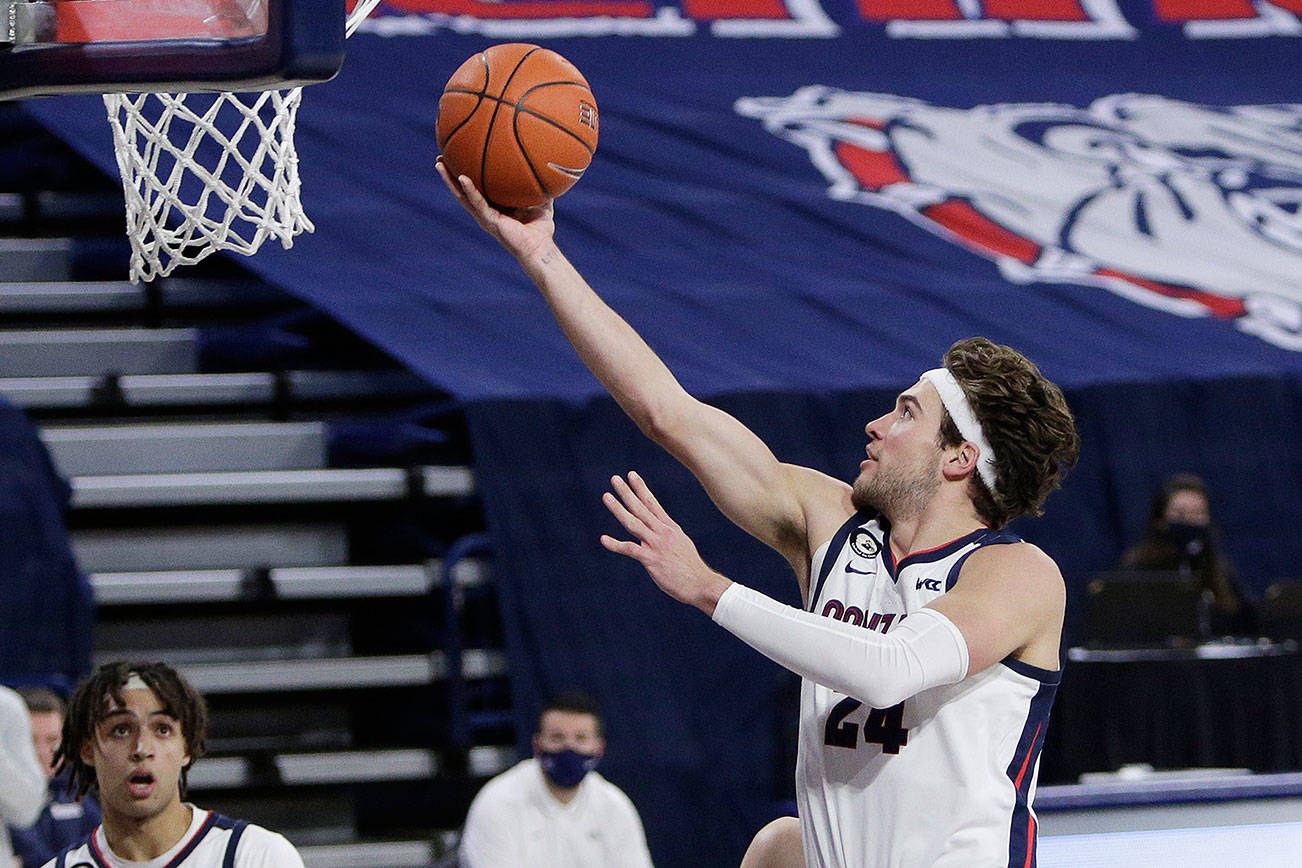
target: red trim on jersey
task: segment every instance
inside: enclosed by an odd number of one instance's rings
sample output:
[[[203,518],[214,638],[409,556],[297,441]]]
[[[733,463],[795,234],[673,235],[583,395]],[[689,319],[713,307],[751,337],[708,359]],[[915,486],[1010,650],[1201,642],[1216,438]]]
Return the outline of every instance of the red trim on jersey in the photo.
[[[1043,725],[1040,722],[1031,741],[1026,755],[1014,783],[1017,790],[1021,791],[1023,780],[1031,759],[1035,752],[1035,746],[1038,740],[1038,737]]]
[[[989,528],[978,528],[977,530],[969,532],[946,542],[929,548],[909,552],[904,557],[899,559],[898,563],[902,563],[908,559],[937,552],[965,541],[975,534],[979,534]],[[891,555],[894,561],[893,551],[887,545],[887,550]]]
[[[164,868],[175,868],[189,856],[198,840],[205,836],[213,825],[216,815],[212,810],[204,810],[205,817],[193,833],[183,844],[175,857]],[[97,834],[104,826],[100,825],[90,836],[89,843],[93,855],[103,866],[109,866],[109,861],[103,854],[98,845]],[[201,809],[193,808],[196,812]],[[105,839],[107,842],[107,836],[105,832]],[[191,822],[193,825],[193,816]]]
[[[1027,849],[1026,858],[1023,868],[1031,868],[1035,865],[1036,839],[1037,825],[1034,815],[1028,816],[1027,837]]]
[[[208,810],[204,819],[197,830],[165,868],[179,868],[199,844],[201,840],[213,827],[218,816],[213,810]]]
[[[89,842],[92,855],[101,865],[107,865],[108,863],[98,845],[98,832],[104,828],[101,824],[91,835]]]

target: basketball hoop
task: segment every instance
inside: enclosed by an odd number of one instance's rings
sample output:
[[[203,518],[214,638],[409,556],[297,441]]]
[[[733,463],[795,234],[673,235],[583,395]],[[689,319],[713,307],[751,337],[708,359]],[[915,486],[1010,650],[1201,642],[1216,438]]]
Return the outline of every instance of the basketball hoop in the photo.
[[[127,233],[132,245],[130,277],[133,284],[166,276],[179,266],[195,264],[219,249],[252,256],[266,240],[276,238],[288,250],[297,234],[315,229],[302,208],[294,130],[302,89],[207,93],[104,93],[125,199]],[[234,9],[251,21],[266,13],[262,0],[228,0],[222,4],[224,14]],[[380,0],[359,0],[347,18],[345,33],[349,37]]]

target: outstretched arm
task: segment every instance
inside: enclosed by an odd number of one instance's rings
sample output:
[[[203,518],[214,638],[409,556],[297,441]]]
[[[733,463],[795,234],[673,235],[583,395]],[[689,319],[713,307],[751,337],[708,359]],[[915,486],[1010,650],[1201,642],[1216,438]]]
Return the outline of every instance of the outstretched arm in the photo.
[[[698,607],[722,626],[766,656],[803,677],[880,708],[892,706],[930,687],[959,682],[969,671],[968,647],[960,630],[947,616],[931,608],[911,613],[885,635],[787,605],[732,581],[706,566],[686,533],[671,519],[640,477],[630,472],[627,482],[616,476],[611,482],[616,494],[606,493],[602,501],[637,541],[621,541],[604,534],[600,540],[607,549],[639,560],[660,588],[676,599]]]
[[[1063,581],[1052,561],[1037,548],[1025,543],[984,547],[970,556],[955,588],[900,621],[885,635],[784,604],[730,580],[705,565],[687,534],[673,521],[637,473],[629,473],[627,481],[616,476],[602,501],[637,541],[619,540],[604,534],[600,540],[607,549],[639,560],[660,588],[679,601],[694,605],[749,645],[799,675],[880,708],[889,707],[931,686],[955,683],[1011,656],[1045,670],[1056,670],[1065,596]]]
[[[786,556],[803,579],[812,537],[821,541],[851,512],[848,486],[823,474],[781,463],[755,434],[733,417],[692,397],[633,328],[601,299],[555,245],[552,203],[505,214],[489,205],[466,177],[451,178],[441,160],[437,168],[451,192],[480,225],[514,256],[539,289],[563,331],[583,361],[641,430],[685,465],[699,479],[716,505],[740,527]]]

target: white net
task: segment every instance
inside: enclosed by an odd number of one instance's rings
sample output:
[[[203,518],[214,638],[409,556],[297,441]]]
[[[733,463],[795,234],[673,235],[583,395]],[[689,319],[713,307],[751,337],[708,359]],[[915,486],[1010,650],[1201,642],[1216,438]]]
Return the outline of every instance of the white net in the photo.
[[[104,94],[123,184],[128,235],[132,246],[130,277],[134,283],[166,276],[179,266],[194,264],[221,249],[252,256],[269,237],[290,248],[296,235],[314,228],[303,210],[294,129],[302,88],[253,92]],[[380,0],[360,0],[349,16],[345,34],[350,35]],[[257,8],[260,0],[245,0]]]
[[[250,93],[106,94],[104,100],[108,109],[124,191],[128,235],[132,242],[131,281],[138,282],[165,276],[178,266],[194,264],[220,249],[251,255],[270,237],[289,249],[296,234],[315,228],[303,211],[293,132],[301,88]]]

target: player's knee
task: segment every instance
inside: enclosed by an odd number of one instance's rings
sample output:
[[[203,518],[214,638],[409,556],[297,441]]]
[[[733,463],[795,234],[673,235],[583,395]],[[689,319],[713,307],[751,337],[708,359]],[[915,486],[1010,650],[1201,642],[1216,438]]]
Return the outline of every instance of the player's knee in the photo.
[[[794,817],[782,817],[771,822],[762,828],[754,837],[743,858],[740,868],[804,868],[803,853],[799,820]]]

